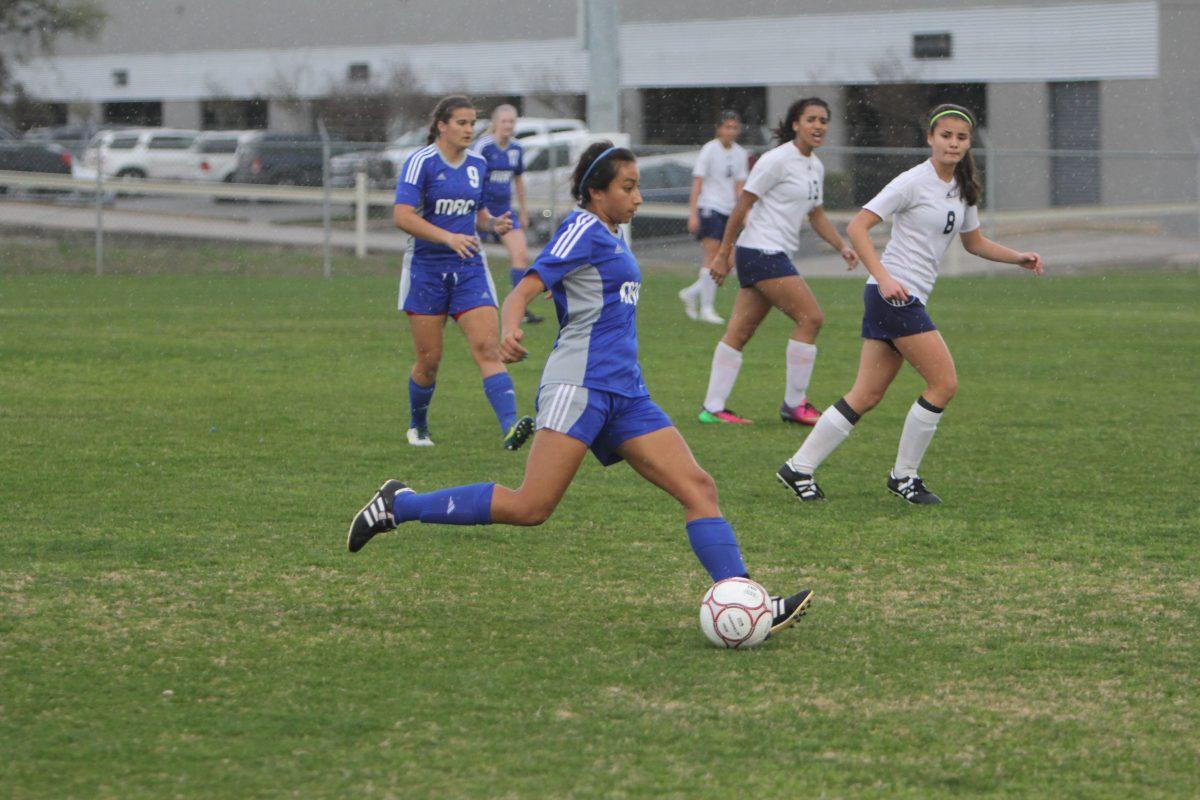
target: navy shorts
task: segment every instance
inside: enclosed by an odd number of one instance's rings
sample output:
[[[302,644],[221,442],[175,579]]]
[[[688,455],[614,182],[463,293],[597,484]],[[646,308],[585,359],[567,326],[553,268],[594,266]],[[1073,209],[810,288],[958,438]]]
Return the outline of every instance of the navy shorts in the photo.
[[[485,267],[469,267],[444,271],[435,271],[436,267],[414,269],[406,265],[401,276],[398,307],[409,314],[422,315],[451,315],[456,319],[469,310],[483,306],[497,307],[497,295],[489,270]]]
[[[521,230],[519,215],[516,209],[509,206],[490,206],[485,204],[485,207],[493,217],[501,217],[504,213],[509,212],[512,223],[512,230]],[[497,243],[501,243],[501,237],[494,233],[488,232],[484,232],[479,235],[482,240]]]
[[[880,292],[877,284],[868,283],[864,288],[864,311],[862,323],[862,338],[880,340],[892,344],[893,340],[920,333],[936,330],[936,326],[928,314],[923,302],[910,295],[909,303],[897,306],[885,299]]]
[[[791,276],[798,276],[798,271],[786,253],[780,252],[768,252],[750,248],[735,247],[735,260],[739,283],[742,288],[751,288],[758,282],[770,279]]]
[[[700,208],[699,213],[700,226],[695,238],[700,239],[709,238],[722,241],[729,216],[710,209]]]
[[[622,460],[616,451],[626,441],[673,425],[664,411],[647,396],[633,398],[572,384],[553,383],[544,385],[539,390],[536,406],[537,410],[536,428],[553,430],[567,435],[588,445],[596,458],[606,467]]]

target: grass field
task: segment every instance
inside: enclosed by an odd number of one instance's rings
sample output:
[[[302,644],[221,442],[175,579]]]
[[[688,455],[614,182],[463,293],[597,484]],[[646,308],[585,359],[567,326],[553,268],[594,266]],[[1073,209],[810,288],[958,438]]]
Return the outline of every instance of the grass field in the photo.
[[[525,458],[499,449],[499,435],[460,337],[452,330],[431,420],[438,447],[423,451],[403,445],[409,342],[394,305],[395,276],[287,277],[289,255],[277,254],[194,274],[88,277],[88,251],[11,246],[0,264],[0,790],[4,798],[323,797],[1191,797],[1200,793],[1200,525],[1197,485],[1200,283],[1194,272],[1130,272],[1077,277],[944,279],[931,308],[957,359],[961,386],[925,462],[925,477],[948,503],[936,509],[910,509],[883,490],[904,414],[921,386],[910,370],[821,472],[829,503],[801,507],[771,474],[803,436],[772,419],[781,396],[785,324],[773,318],[750,348],[731,406],[760,423],[733,431],[694,424],[718,330],[683,319],[674,296],[682,279],[648,274],[641,295],[642,362],[652,391],[714,475],[755,577],[777,592],[810,585],[817,594],[810,616],[757,652],[718,652],[701,637],[695,617],[707,580],[688,548],[677,506],[625,468],[586,464],[557,514],[541,529],[409,527],[352,556],[343,549],[347,521],[385,476],[426,488],[485,479],[518,483]],[[811,394],[823,406],[850,386],[858,349],[859,281],[814,281],[827,318]],[[202,259],[185,247],[111,253],[153,274]],[[512,370],[523,403],[529,405],[553,330],[530,329],[535,357]]]

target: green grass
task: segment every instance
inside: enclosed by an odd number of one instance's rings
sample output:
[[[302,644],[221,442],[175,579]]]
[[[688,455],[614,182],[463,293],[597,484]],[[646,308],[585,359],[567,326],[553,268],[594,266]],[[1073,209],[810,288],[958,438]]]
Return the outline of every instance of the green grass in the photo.
[[[932,307],[959,365],[961,387],[925,462],[926,479],[949,502],[938,509],[909,509],[883,490],[904,413],[921,386],[910,369],[821,472],[829,503],[801,507],[771,474],[803,437],[772,418],[780,398],[786,325],[775,314],[750,347],[731,405],[760,423],[733,431],[694,424],[718,330],[683,320],[674,297],[682,279],[649,273],[641,295],[642,362],[652,391],[712,473],[755,576],[774,590],[814,587],[814,610],[797,626],[754,653],[718,652],[704,641],[695,618],[707,581],[688,548],[677,506],[627,469],[586,463],[558,512],[541,529],[410,527],[350,557],[343,548],[347,521],[385,476],[429,487],[486,479],[518,483],[524,456],[505,453],[460,336],[451,329],[431,422],[439,447],[421,451],[402,444],[411,347],[394,303],[396,276],[312,277],[314,256],[211,254],[212,271],[90,278],[87,248],[11,246],[0,270],[0,795],[7,798],[318,797],[1186,797],[1200,792],[1200,576],[1196,388],[1200,383],[1200,283],[1194,273],[1134,272],[1077,277],[944,279]],[[857,358],[860,282],[813,281],[826,313],[812,395],[823,406],[850,386]],[[151,274],[204,264],[196,249],[114,249],[115,264]],[[512,370],[522,402],[529,404],[553,330],[530,330],[535,357]]]

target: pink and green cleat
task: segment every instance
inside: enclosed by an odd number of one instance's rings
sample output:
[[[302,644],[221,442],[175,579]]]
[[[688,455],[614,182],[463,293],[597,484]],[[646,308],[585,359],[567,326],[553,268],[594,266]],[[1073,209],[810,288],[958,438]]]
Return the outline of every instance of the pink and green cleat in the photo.
[[[734,412],[728,409],[725,409],[714,413],[702,408],[698,417],[699,422],[706,424],[752,424],[752,420],[740,417]]]
[[[805,402],[795,407],[790,407],[785,403],[781,405],[779,413],[782,421],[792,423],[810,426],[815,426],[821,415],[820,411],[809,402]]]

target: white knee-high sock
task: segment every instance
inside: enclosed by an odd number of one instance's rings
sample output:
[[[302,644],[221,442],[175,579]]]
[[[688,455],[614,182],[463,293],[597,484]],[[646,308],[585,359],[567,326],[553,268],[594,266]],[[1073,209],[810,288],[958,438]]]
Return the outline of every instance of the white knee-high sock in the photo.
[[[716,413],[725,409],[725,404],[737,379],[743,359],[743,353],[719,341],[714,352],[708,387],[703,407],[711,413]]]
[[[901,478],[918,475],[920,465],[924,455],[933,438],[944,409],[935,406],[919,396],[907,414],[899,445],[893,473],[894,477]]]
[[[826,409],[802,445],[787,463],[798,472],[811,475],[820,465],[849,435],[860,417],[843,399]]]
[[[816,345],[789,339],[786,351],[786,382],[784,403],[788,406],[794,408],[804,403],[807,398],[807,390],[814,367],[817,350]]]
[[[709,272],[706,267],[701,267],[699,271],[699,276],[697,281],[694,285],[698,293],[701,309],[706,309],[713,310],[718,287],[711,277]]]

